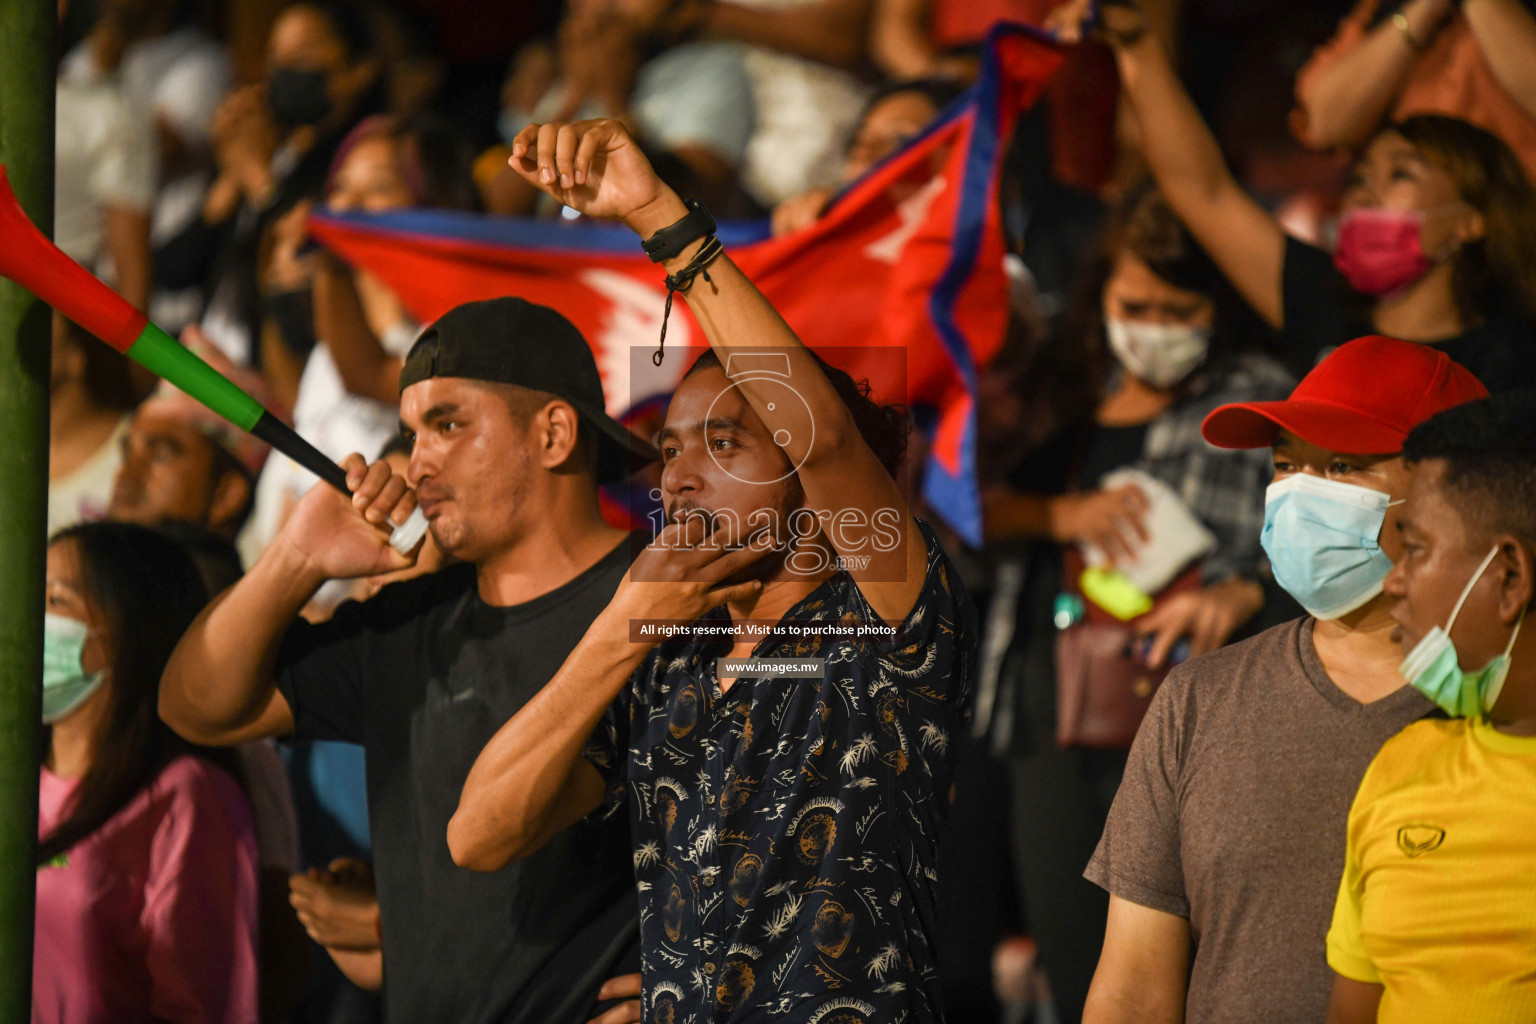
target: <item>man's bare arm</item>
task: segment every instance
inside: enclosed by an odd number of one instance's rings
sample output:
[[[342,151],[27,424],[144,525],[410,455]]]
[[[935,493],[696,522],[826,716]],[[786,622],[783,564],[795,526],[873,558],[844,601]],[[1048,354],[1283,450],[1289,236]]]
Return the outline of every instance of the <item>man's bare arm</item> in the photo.
[[[603,780],[582,756],[583,747],[605,712],[649,652],[649,647],[629,643],[628,622],[605,608],[553,678],[502,727],[481,752],[467,777],[458,808],[448,824],[447,843],[456,865],[478,871],[493,871],[535,852],[557,832],[596,810],[602,803]]]
[[[1384,991],[1382,984],[1357,981],[1335,973],[1325,1024],[1373,1024],[1377,1020],[1379,1007]]]
[[[766,552],[762,545],[727,551],[701,547],[707,533],[701,521],[668,526],[632,567],[607,607],[600,613],[554,677],[503,726],[481,752],[467,778],[458,808],[447,826],[447,843],[455,863],[474,870],[493,871],[536,851],[555,834],[601,805],[604,781],[583,756],[585,745],[605,712],[642,663],[655,643],[631,642],[630,619],[694,620],[713,607],[757,593],[761,586],[757,581],[727,585],[722,582]]]
[[[359,951],[327,948],[327,952],[337,967],[352,983],[365,991],[376,992],[381,991],[383,978],[382,951],[377,949],[369,951]]]
[[[287,702],[275,688],[275,665],[281,641],[303,606],[326,579],[354,577],[402,568],[412,563],[414,556],[401,556],[388,546],[388,524],[403,522],[414,507],[414,498],[384,462],[368,466],[355,454],[344,463],[354,494],[350,500],[326,485],[314,486],[249,573],[203,611],[181,639],[162,676],[158,705],[161,718],[187,740],[210,745],[227,745],[293,731],[293,718]]]
[[[846,406],[813,357],[762,294],[724,254],[711,266],[709,283],[697,278],[685,298],[708,340],[730,376],[734,359],[750,368],[754,353],[787,359],[794,390],[805,403],[784,401],[784,387],[763,376],[741,380],[737,386],[770,432],[788,439],[780,448],[796,470],[807,507],[833,519],[846,513],[865,526],[851,530],[830,529],[826,534],[840,555],[869,557],[863,568],[852,572],[872,607],[885,619],[903,620],[915,603],[924,583],[927,551],[899,487],[863,439]],[[904,542],[885,552],[869,544],[873,523],[884,519],[888,528],[904,531]],[[684,267],[696,249],[691,247],[665,265],[670,273]],[[676,220],[687,212],[678,200]]]
[[[1089,991],[1083,1017],[1084,1024],[1182,1024],[1190,959],[1190,931],[1187,919],[1133,903],[1111,894],[1103,951]]]
[[[938,59],[929,32],[930,0],[875,0],[870,19],[868,42],[869,55],[881,72],[893,79],[917,78],[931,73]]]
[[[924,583],[927,551],[899,488],[861,436],[848,409],[812,355],[747,277],[723,254],[708,266],[709,281],[699,275],[685,294],[687,303],[729,375],[733,357],[744,360],[767,353],[788,361],[788,376],[801,401],[781,401],[784,386],[761,378],[737,382],[745,397],[797,470],[807,507],[826,517],[851,513],[867,524],[887,519],[899,539],[889,551],[870,547],[868,530],[828,530],[837,554],[869,562],[853,574],[874,610],[888,620],[903,620],[914,605]],[[679,196],[661,181],[621,124],[611,121],[589,121],[572,124],[530,125],[514,139],[511,167],[559,201],[594,217],[623,220],[642,240],[683,218],[688,212]],[[684,268],[705,243],[700,240],[664,263],[668,273]]]
[[[291,732],[294,725],[290,707],[275,687],[274,666],[280,640],[319,584],[309,585],[286,549],[273,545],[242,580],[219,596],[201,613],[183,637],[167,665],[159,691],[159,716],[186,740],[206,745],[228,745]]]

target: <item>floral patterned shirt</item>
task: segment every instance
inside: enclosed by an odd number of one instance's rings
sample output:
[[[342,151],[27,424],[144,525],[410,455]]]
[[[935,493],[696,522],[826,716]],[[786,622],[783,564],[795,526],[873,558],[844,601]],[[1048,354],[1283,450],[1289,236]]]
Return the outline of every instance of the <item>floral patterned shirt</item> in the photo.
[[[673,640],[661,644],[641,667],[586,754],[609,781],[613,807],[628,802],[640,899],[644,1019],[662,1024],[790,1020],[820,1024],[917,1024],[942,1020],[934,952],[937,839],[948,809],[955,743],[966,718],[978,638],[974,608],[928,526],[919,524],[928,547],[926,584],[895,639],[859,639],[805,628],[795,637],[785,627],[759,644],[755,658],[825,658],[821,678],[740,677],[722,693],[714,663],[729,647],[721,641]],[[839,571],[779,621],[845,626],[880,622],[851,577]]]

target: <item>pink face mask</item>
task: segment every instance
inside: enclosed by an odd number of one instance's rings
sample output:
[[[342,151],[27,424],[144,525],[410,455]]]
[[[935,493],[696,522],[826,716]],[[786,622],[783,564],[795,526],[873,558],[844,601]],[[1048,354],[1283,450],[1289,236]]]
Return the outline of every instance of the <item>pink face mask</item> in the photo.
[[[1354,291],[1373,297],[1388,295],[1411,285],[1433,269],[1435,262],[1424,251],[1422,240],[1423,214],[1418,211],[1358,208],[1346,213],[1341,221],[1334,257],[1334,265],[1346,278]]]
[[[1458,200],[1427,211],[1412,211],[1360,208],[1346,212],[1341,221],[1338,243],[1334,255],[1335,266],[1344,274],[1355,291],[1374,297],[1386,296],[1411,286],[1437,265],[1450,257],[1458,246],[1453,243],[1440,256],[1431,256],[1424,249],[1422,231],[1426,220],[1457,214],[1468,206]]]

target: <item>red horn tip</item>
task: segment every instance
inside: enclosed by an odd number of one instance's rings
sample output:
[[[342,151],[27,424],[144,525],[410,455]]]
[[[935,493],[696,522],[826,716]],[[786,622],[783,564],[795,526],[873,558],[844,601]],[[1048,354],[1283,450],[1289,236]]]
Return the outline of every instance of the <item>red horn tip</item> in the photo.
[[[24,211],[9,182],[5,166],[0,163],[0,275],[10,279],[88,331],[124,353],[144,329],[148,318],[52,244],[37,228]]]

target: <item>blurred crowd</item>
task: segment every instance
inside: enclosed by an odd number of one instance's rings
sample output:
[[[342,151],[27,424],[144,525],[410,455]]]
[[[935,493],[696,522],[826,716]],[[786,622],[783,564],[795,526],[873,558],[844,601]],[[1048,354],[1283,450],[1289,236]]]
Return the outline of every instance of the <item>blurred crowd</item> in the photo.
[[[1320,1019],[1329,999],[1323,935],[1333,914],[1350,800],[1380,744],[1430,708],[1400,684],[1381,580],[1403,549],[1383,531],[1374,583],[1350,592],[1358,565],[1317,580],[1274,545],[1277,474],[1309,474],[1401,500],[1407,480],[1379,467],[1424,419],[1462,400],[1536,386],[1536,10],[1524,0],[1374,0],[1105,3],[1095,26],[1087,3],[1040,0],[564,0],[499,5],[419,0],[60,0],[55,232],[58,245],[336,460],[356,452],[410,474],[412,443],[401,437],[401,370],[424,325],[386,284],[309,240],[310,212],[428,209],[567,222],[578,218],[507,163],[525,124],[607,118],[624,123],[667,185],[726,220],[767,219],[775,236],[807,230],[843,189],[918,135],[976,79],[988,26],[1008,20],[1057,32],[1069,55],[1041,101],[1015,124],[998,190],[1014,283],[1003,351],[977,382],[985,544],[940,533],[980,610],[981,645],[940,854],[936,956],[949,1021],[1111,1022],[1109,992],[1167,993],[1192,1020]],[[160,676],[189,623],[266,552],[316,478],[56,315],[50,375],[48,618],[34,1021],[359,1022],[392,1019],[384,932],[416,926],[377,896],[364,747],[324,737],[195,744],[160,721]],[[1285,401],[1304,377],[1318,398],[1398,425],[1328,443],[1289,413],[1222,433],[1213,412]],[[1190,682],[1208,676],[1245,693],[1268,673],[1336,682],[1319,706],[1279,701],[1267,739],[1235,708]],[[429,538],[412,567],[326,583],[301,610],[311,624],[455,561]],[[1457,365],[1430,369],[1447,397],[1420,405],[1409,357],[1345,344],[1372,334],[1402,339]],[[1323,844],[1304,867],[1278,866],[1265,823],[1314,802],[1292,827]],[[1290,667],[1279,626],[1315,623],[1317,652]],[[1267,948],[1244,915],[1311,914]],[[1322,989],[1271,1015],[1252,996],[1310,984]],[[1217,800],[1190,759],[1237,795]],[[1281,786],[1287,755],[1310,783]],[[484,1007],[454,1020],[512,1020]]]

